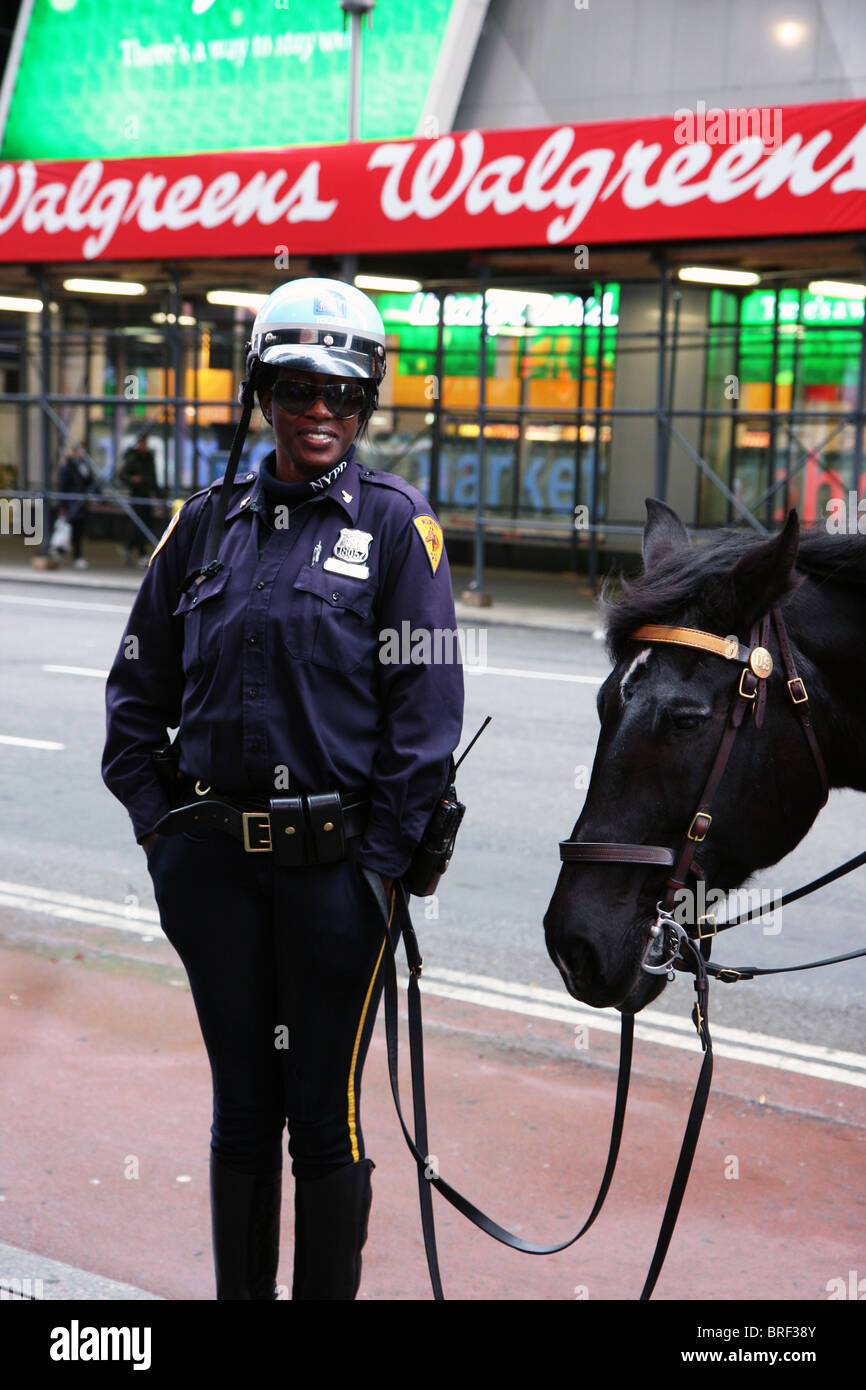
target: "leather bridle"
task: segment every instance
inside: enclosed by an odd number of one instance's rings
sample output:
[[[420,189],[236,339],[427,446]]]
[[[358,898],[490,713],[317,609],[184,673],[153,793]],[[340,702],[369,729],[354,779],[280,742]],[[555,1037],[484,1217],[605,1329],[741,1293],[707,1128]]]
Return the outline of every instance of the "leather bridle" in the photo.
[[[696,919],[693,932],[682,932],[672,914],[677,895],[691,878],[705,878],[697,853],[713,825],[712,808],[739,731],[744,727],[746,714],[751,710],[758,728],[763,726],[768,682],[775,665],[767,647],[771,620],[777,636],[790,699],[807,739],[821,784],[823,808],[830,791],[825,763],[810,719],[808,694],[796,666],[781,611],[777,606],[753,626],[748,647],[737,640],[692,628],[649,624],[637,628],[631,635],[633,641],[665,643],[711,653],[735,665],[738,673],[727,722],[698,805],[677,848],[652,845],[567,840],[559,843],[562,862],[598,862],[671,867],[641,967],[649,974],[667,975],[672,981],[684,935],[705,942],[734,921],[720,925],[710,913]],[[670,949],[671,955],[660,963],[651,962],[659,944]],[[709,960],[709,949],[703,948],[704,959]]]

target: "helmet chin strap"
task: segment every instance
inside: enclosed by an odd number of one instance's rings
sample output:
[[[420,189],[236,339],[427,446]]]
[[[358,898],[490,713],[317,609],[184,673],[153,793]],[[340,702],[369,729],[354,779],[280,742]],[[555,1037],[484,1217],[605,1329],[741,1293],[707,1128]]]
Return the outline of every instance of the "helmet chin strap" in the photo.
[[[233,438],[224,478],[211,517],[204,558],[200,570],[189,575],[184,582],[181,592],[185,592],[193,583],[198,583],[217,574],[224,566],[217,556],[233,485],[250,422],[255,400],[254,372],[241,382],[239,390],[239,400],[242,406],[242,412]]]

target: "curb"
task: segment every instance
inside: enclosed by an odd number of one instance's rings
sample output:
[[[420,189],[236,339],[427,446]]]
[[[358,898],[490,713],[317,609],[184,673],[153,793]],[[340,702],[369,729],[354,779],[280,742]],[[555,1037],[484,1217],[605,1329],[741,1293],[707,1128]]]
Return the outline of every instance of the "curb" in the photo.
[[[112,1280],[10,1245],[0,1244],[0,1300],[21,1301],[58,1301],[81,1300],[94,1301],[125,1300],[164,1301],[161,1296],[124,1283]]]

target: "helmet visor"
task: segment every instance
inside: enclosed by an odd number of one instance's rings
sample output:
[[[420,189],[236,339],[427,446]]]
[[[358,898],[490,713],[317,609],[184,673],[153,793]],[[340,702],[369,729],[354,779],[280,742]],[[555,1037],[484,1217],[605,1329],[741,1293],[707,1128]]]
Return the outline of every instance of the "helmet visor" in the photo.
[[[384,374],[385,360],[384,347],[373,339],[353,334],[307,327],[293,327],[272,330],[263,334],[258,342],[251,345],[263,364],[293,366],[301,370],[319,371],[330,374],[380,382]]]

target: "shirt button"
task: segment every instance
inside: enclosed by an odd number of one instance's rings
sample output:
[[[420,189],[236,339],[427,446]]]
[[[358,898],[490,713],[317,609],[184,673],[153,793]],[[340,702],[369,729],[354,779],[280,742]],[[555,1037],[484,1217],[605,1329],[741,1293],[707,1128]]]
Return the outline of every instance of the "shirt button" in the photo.
[[[257,590],[262,590],[265,586],[264,582],[260,581],[256,586]]]
[[[336,602],[340,599],[341,595],[339,591],[333,591],[331,597],[332,601]]]
[[[248,692],[249,696],[256,697],[258,692],[256,688],[250,688]]]
[[[249,640],[250,644],[254,644],[255,643],[257,639],[255,635],[251,636],[250,636]]]

